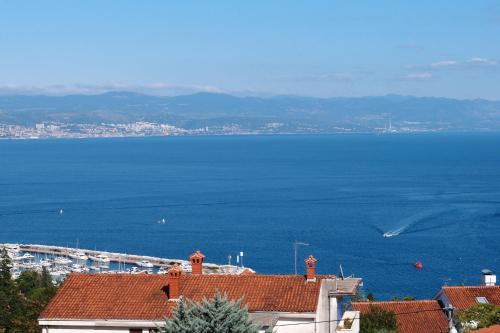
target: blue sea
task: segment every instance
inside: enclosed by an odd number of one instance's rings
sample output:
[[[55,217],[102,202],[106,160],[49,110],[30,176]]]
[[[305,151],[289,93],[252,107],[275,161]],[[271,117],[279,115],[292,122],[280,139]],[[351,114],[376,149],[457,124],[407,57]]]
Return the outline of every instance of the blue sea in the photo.
[[[432,298],[443,284],[479,284],[481,268],[489,268],[500,274],[500,135],[437,134],[433,135],[383,135],[174,137],[150,138],[0,141],[0,242],[49,244],[87,248],[174,258],[185,258],[198,248],[207,256],[207,262],[226,263],[230,254],[234,264],[237,253],[244,251],[244,264],[262,273],[288,274],[294,271],[293,241],[298,240],[310,244],[299,248],[299,271],[303,273],[303,258],[310,254],[318,258],[318,273],[338,273],[340,264],[345,274],[364,278],[364,289],[381,299],[410,295],[420,298]],[[381,237],[383,233],[392,231],[398,235],[390,238]],[[423,270],[416,270],[413,265],[417,261],[423,262]]]

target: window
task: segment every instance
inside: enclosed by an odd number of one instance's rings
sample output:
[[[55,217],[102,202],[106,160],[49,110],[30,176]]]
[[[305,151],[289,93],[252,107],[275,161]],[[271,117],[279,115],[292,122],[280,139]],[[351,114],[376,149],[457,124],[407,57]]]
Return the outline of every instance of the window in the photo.
[[[129,333],[143,333],[143,330],[141,329],[129,329]]]
[[[487,301],[486,297],[476,297],[476,299],[477,303],[482,304],[489,304],[488,299]]]

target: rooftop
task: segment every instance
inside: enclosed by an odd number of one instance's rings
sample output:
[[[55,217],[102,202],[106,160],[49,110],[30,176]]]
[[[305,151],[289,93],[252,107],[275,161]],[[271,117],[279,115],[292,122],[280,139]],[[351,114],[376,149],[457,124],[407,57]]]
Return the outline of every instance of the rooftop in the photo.
[[[168,299],[164,291],[169,282],[168,275],[93,274],[73,274],[68,277],[59,291],[41,315],[39,319],[75,319],[162,320],[165,316],[169,317],[173,308],[177,306],[176,302]],[[199,301],[204,298],[211,298],[218,291],[222,294],[226,293],[230,299],[242,299],[249,311],[288,312],[315,312],[317,305],[321,283],[325,279],[336,279],[331,275],[317,275],[315,281],[307,282],[304,276],[298,275],[261,275],[257,274],[233,275],[194,275],[184,274],[179,278],[180,294],[194,301]],[[353,294],[361,279],[354,279],[358,282],[338,280],[338,287],[347,292],[349,288]]]
[[[371,306],[378,306],[385,310],[392,311],[396,314],[398,329],[398,333],[441,333],[448,332],[448,323],[439,303],[434,300],[420,300],[416,301],[398,301],[376,302],[352,302],[353,309],[361,312],[361,320],[363,320],[363,313],[368,311]]]
[[[441,291],[446,295],[450,303],[456,308],[460,310],[468,308],[478,303],[478,298],[482,297],[486,298],[487,302],[491,304],[500,305],[500,286],[444,286]]]

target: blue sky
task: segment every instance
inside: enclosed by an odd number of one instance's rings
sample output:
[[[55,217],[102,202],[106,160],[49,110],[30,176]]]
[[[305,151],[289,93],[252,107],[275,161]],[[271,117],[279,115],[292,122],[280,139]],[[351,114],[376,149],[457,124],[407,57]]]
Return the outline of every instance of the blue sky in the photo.
[[[173,94],[207,91],[257,95],[284,94],[319,96],[355,96],[397,94],[462,98],[500,99],[500,0],[413,1],[379,0],[312,1],[292,0],[211,1],[207,0],[130,1],[124,0],[46,1],[0,0],[0,93],[95,93],[111,90],[129,90],[157,94]]]

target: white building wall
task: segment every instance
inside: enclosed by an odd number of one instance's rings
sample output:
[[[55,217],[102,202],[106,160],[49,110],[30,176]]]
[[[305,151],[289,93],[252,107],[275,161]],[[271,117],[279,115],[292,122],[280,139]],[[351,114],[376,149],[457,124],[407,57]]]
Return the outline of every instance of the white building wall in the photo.
[[[107,333],[128,333],[130,329],[126,328],[122,328],[100,327],[83,327],[77,328],[79,327],[67,328],[52,328],[52,327],[45,330],[43,330],[42,333],[94,333],[98,332]],[[149,331],[147,330],[143,330],[143,333],[147,333]]]
[[[149,333],[151,328],[156,328],[164,322],[138,321],[98,321],[84,320],[80,321],[74,320],[40,320],[39,325],[42,329],[42,333],[94,333],[98,332],[105,333],[128,333],[130,329],[142,329],[142,333]]]
[[[293,318],[280,318],[277,322],[273,332],[276,333],[316,333],[315,328],[314,318],[309,319]],[[279,326],[283,324],[285,326]]]
[[[317,322],[316,327],[316,333],[331,333],[335,332],[338,322],[341,318],[342,312],[342,298],[333,297],[329,296],[330,291],[335,290],[335,280],[331,279],[323,279],[321,285],[317,308],[315,321]]]

